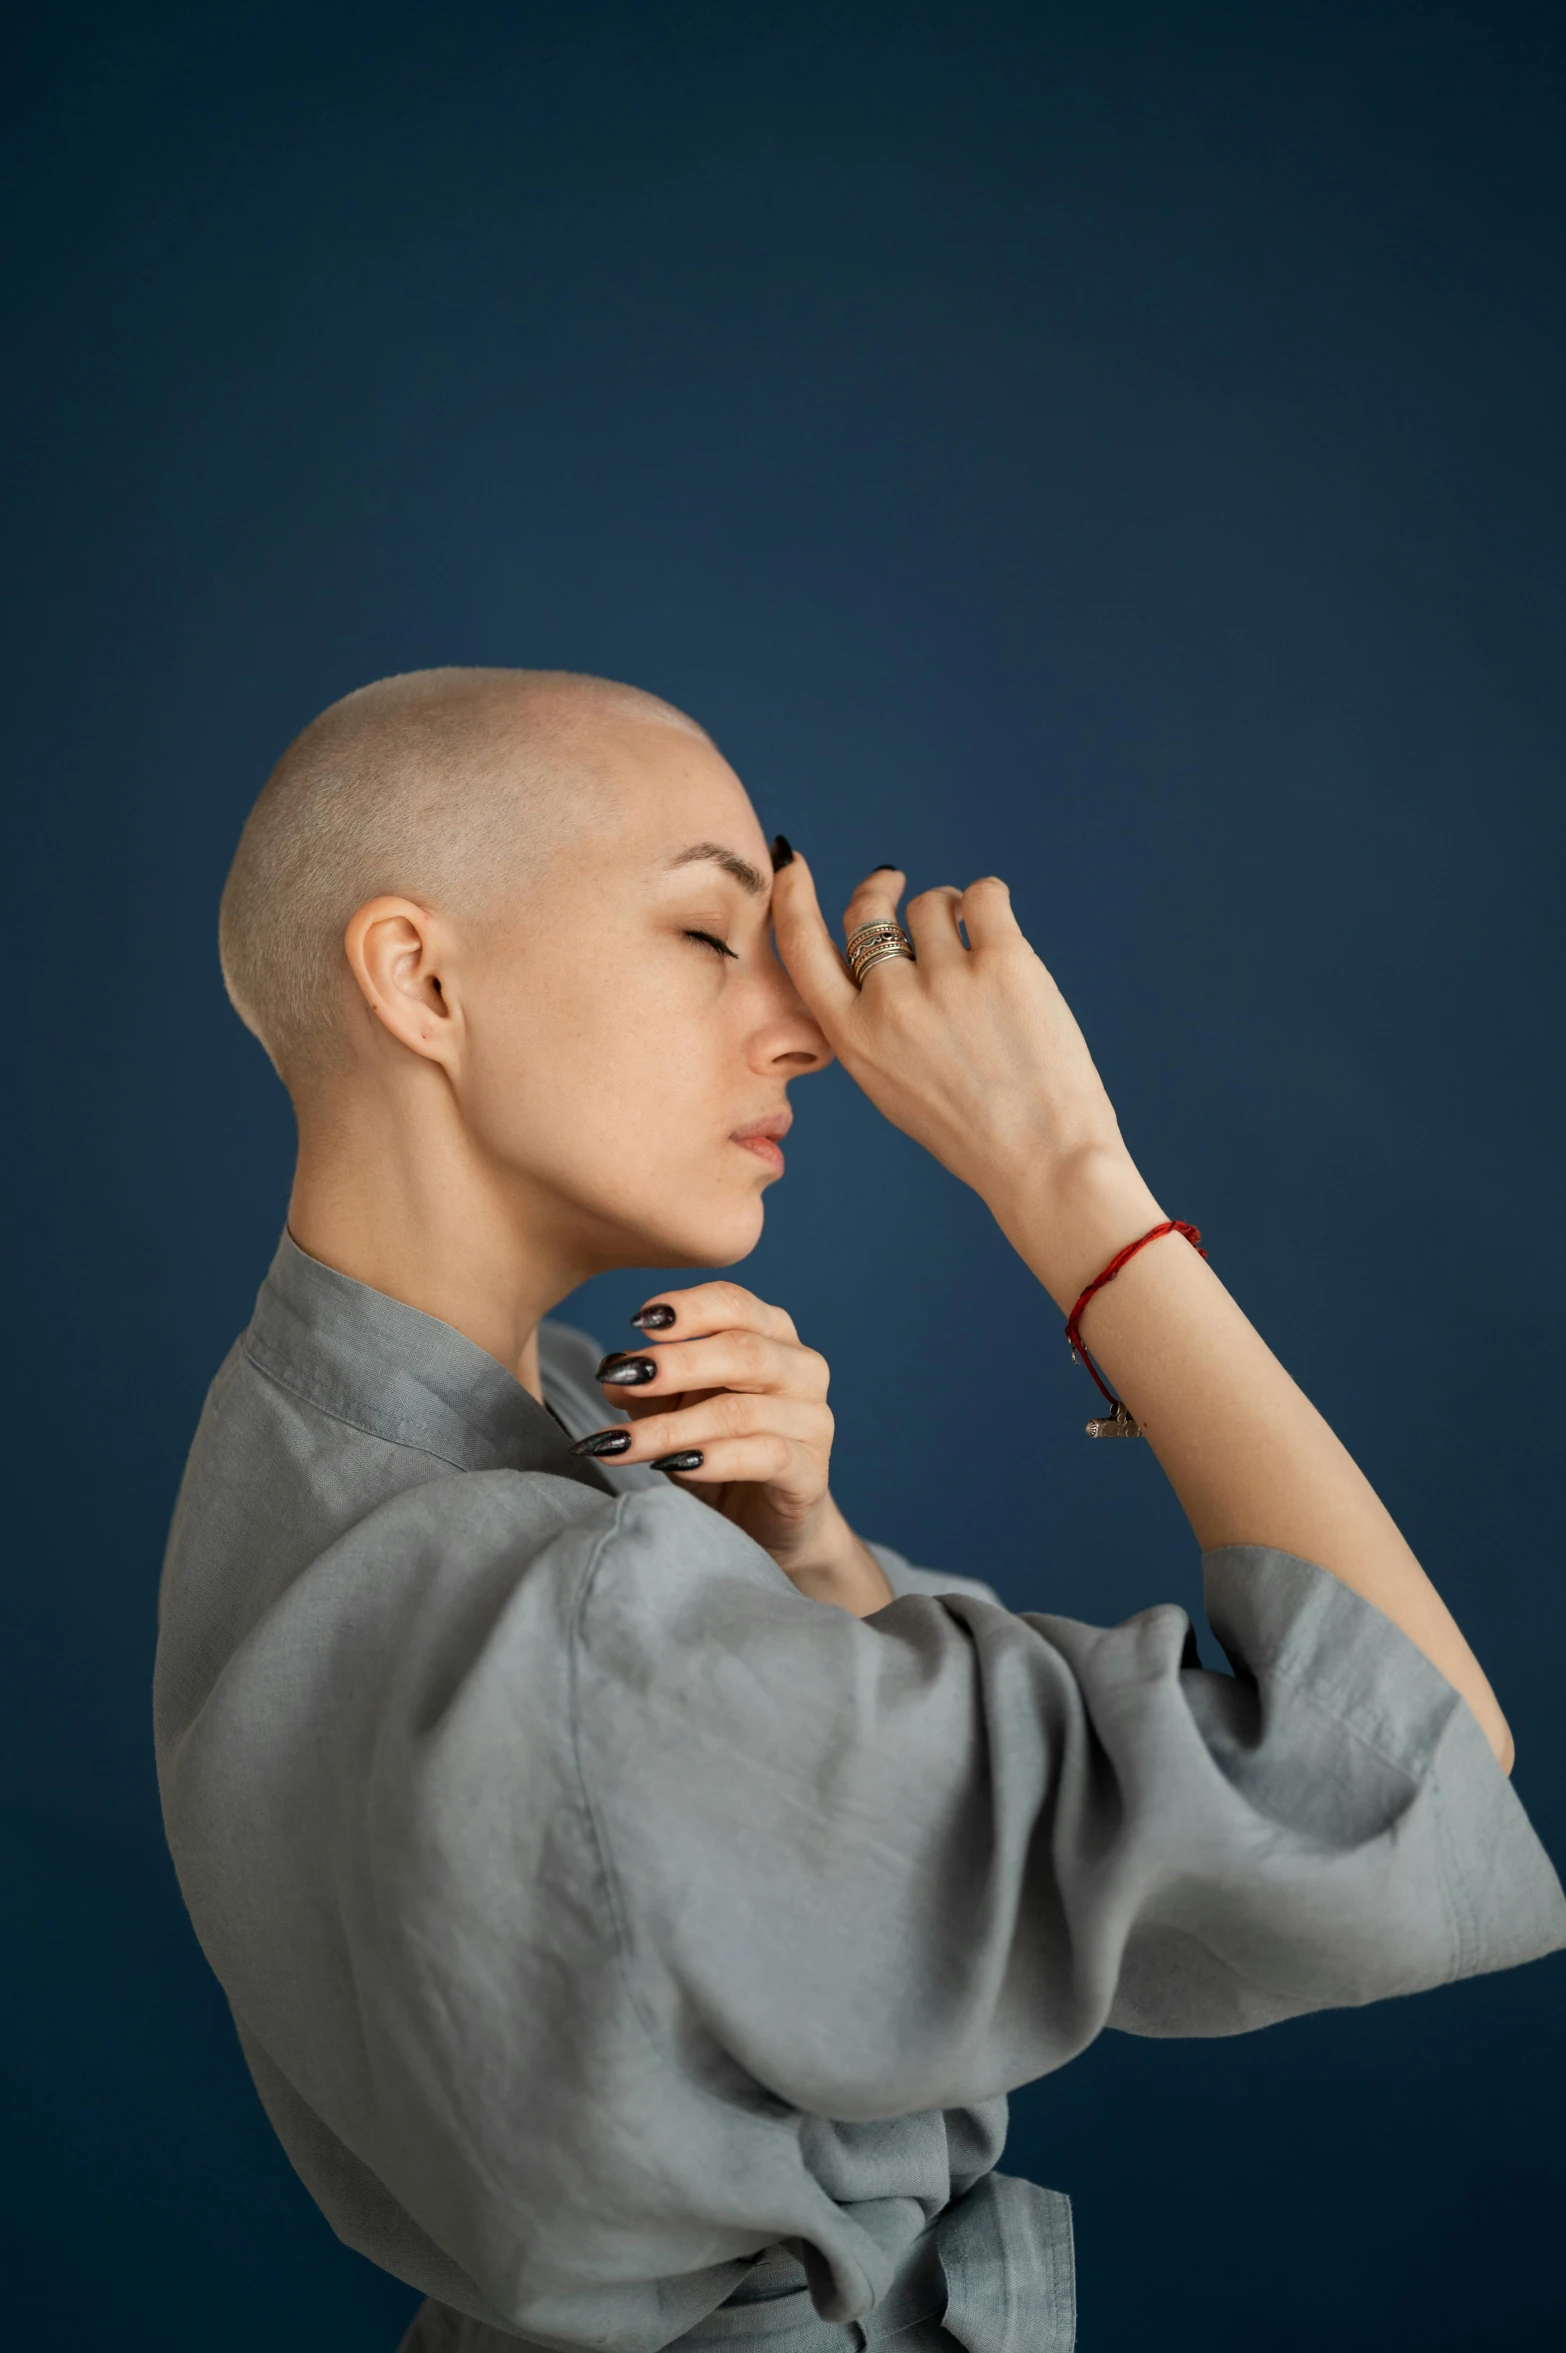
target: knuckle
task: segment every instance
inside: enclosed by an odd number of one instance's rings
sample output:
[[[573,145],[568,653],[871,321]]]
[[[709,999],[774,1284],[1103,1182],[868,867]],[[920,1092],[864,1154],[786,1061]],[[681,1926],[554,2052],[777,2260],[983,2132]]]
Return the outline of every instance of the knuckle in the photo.
[[[932,910],[961,896],[955,886],[947,885],[928,886],[908,902],[909,913],[921,909]]]
[[[811,1410],[810,1416],[796,1428],[795,1435],[801,1447],[823,1462],[830,1459],[835,1428],[833,1417],[823,1405]]]
[[[725,1392],[713,1401],[713,1418],[722,1435],[743,1436],[750,1432],[754,1419],[754,1401],[748,1396],[732,1392]]]

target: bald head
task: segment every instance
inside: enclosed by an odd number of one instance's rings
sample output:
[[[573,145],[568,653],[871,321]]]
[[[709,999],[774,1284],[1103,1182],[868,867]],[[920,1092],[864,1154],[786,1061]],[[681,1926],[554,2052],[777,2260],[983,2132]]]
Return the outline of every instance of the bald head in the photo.
[[[479,916],[499,906],[581,831],[611,821],[617,807],[609,743],[627,724],[679,730],[706,740],[697,723],[643,690],[566,672],[448,668],[404,674],[358,690],[330,707],[298,736],[277,764],[248,818],[223,894],[219,950],[229,999],[295,1094],[329,1078],[348,1058],[342,1003],[345,928],[357,908],[388,893]]]

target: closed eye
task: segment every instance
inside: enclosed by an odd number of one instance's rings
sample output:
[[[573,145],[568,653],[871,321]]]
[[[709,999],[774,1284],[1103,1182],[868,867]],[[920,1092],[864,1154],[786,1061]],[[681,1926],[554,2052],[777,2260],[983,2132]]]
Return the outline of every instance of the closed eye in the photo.
[[[726,942],[714,935],[699,929],[688,929],[682,934],[685,938],[702,943],[711,949],[721,957],[737,959],[737,953]]]

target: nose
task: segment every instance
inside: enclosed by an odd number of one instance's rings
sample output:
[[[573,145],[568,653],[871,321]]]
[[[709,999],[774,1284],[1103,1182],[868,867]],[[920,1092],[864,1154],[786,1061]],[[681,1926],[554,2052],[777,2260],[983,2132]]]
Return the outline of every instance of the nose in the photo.
[[[826,1068],[834,1058],[826,1037],[806,1008],[785,968],[773,957],[765,973],[763,1008],[750,1040],[748,1059],[756,1072],[792,1080]]]

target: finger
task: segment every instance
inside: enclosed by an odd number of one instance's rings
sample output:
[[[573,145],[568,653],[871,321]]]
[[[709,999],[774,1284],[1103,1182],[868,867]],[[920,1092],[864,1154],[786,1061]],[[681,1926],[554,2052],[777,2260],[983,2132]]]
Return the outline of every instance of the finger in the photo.
[[[867,923],[897,919],[897,910],[905,885],[905,876],[900,868],[884,866],[874,870],[861,881],[848,904],[844,917],[845,936],[851,936],[854,930]]]
[[[676,1330],[680,1336],[701,1336],[723,1330],[750,1330],[772,1339],[792,1341],[798,1338],[793,1321],[784,1310],[763,1301],[740,1285],[722,1279],[682,1289],[667,1289],[655,1293],[629,1321],[648,1334]]]
[[[702,1392],[686,1392],[676,1399],[666,1392],[645,1396],[634,1387],[619,1389],[610,1387],[603,1392],[606,1410],[618,1411],[633,1421],[661,1412],[671,1411],[677,1404],[696,1404],[700,1399]]]
[[[816,1502],[823,1489],[821,1465],[814,1456],[776,1433],[763,1433],[752,1437],[719,1439],[704,1448],[679,1448],[652,1466],[666,1471],[675,1484],[696,1486],[745,1484],[763,1486],[786,1495],[797,1495],[800,1505]]]
[[[773,1434],[814,1454],[823,1466],[829,1461],[836,1425],[825,1402],[726,1392],[688,1404],[672,1404],[665,1412],[648,1414],[631,1423],[607,1426],[573,1443],[573,1453],[630,1464],[649,1464],[674,1451],[713,1448],[719,1441]]]
[[[599,1365],[597,1378],[618,1403],[620,1393],[668,1395],[696,1390],[730,1390],[773,1397],[825,1398],[829,1383],[829,1370],[823,1357],[794,1340],[780,1341],[753,1331],[729,1330],[680,1341],[665,1341],[653,1351],[614,1351]]]
[[[936,967],[968,954],[959,929],[959,917],[963,894],[953,886],[937,886],[921,893],[909,902],[904,921],[921,962],[928,966]]]
[[[972,882],[961,897],[961,914],[973,951],[1014,943],[1023,937],[1012,908],[1009,888],[1001,879],[991,876]]]
[[[858,994],[822,916],[810,870],[799,853],[775,875],[772,891],[771,912],[778,954],[805,1005],[831,1039],[836,1025],[851,1011]]]

